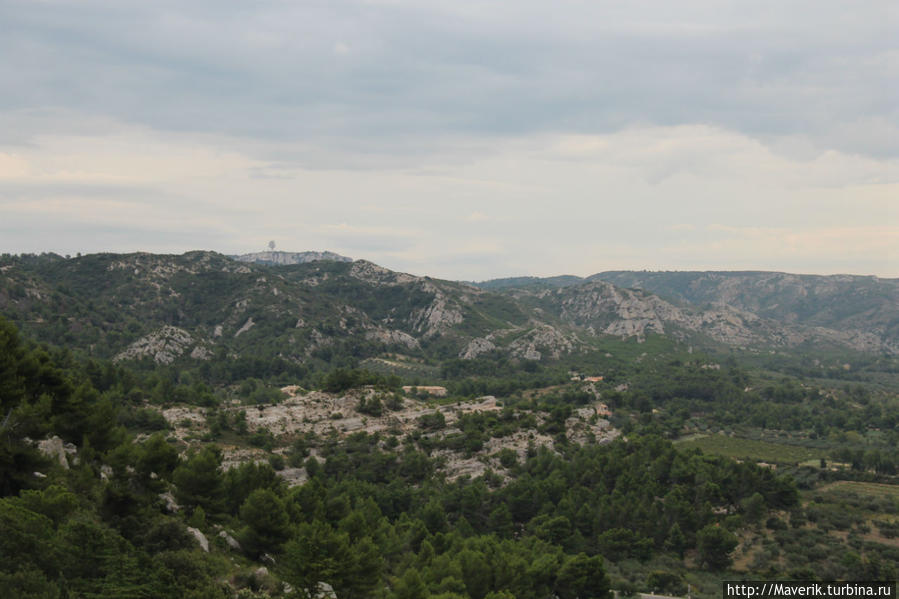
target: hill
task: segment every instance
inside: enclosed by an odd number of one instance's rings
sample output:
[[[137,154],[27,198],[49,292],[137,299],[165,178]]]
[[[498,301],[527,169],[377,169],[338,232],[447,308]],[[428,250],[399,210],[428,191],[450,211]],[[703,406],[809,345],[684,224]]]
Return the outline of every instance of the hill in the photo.
[[[37,339],[77,347],[97,357],[170,363],[177,360],[208,361],[214,354],[232,359],[273,360],[316,368],[343,359],[358,360],[393,352],[427,360],[473,359],[486,354],[526,360],[556,360],[594,350],[603,338],[631,339],[641,343],[653,335],[700,347],[849,349],[878,354],[899,354],[894,281],[865,278],[809,278],[773,273],[673,273],[668,277],[621,273],[597,275],[581,282],[572,277],[506,280],[491,291],[472,285],[394,272],[363,260],[352,262],[323,259],[296,264],[260,264],[236,260],[217,253],[197,251],[181,255],[97,254],[68,259],[55,255],[5,256],[0,261],[0,312]],[[632,288],[598,279],[604,275]]]
[[[480,287],[510,294],[521,300],[532,298],[570,323],[605,330],[610,333],[640,334],[643,330],[676,330],[698,332],[731,346],[752,346],[799,347],[808,350],[849,348],[856,351],[894,355],[899,354],[899,280],[864,276],[843,275],[823,276],[765,272],[679,272],[609,271],[580,279],[571,276],[546,278],[526,277],[499,279],[478,283]],[[630,308],[641,295],[644,299],[641,306],[644,318],[622,318],[632,329],[611,329],[604,319],[609,313],[609,301],[629,307],[617,312],[635,314]],[[600,296],[605,298],[603,307],[598,300]]]
[[[519,330],[529,326],[529,314],[511,299],[462,284],[392,272],[368,262],[315,261],[302,264],[266,266],[237,261],[213,252],[190,252],[179,256],[143,254],[97,254],[68,259],[53,255],[8,257],[0,261],[0,311],[38,339],[81,347],[100,357],[139,358],[146,356],[168,363],[182,355],[204,360],[214,351],[233,356],[281,357],[296,361],[319,358],[326,362],[346,344],[357,357],[391,349],[422,355],[455,356],[475,337],[486,331]]]
[[[612,271],[594,274],[588,279],[606,281],[615,285],[643,289],[676,302],[685,302],[693,305],[724,304],[784,323],[826,328],[843,331],[868,331],[894,343],[899,340],[899,279],[887,279],[870,276],[840,275],[801,275],[773,272],[645,272]]]

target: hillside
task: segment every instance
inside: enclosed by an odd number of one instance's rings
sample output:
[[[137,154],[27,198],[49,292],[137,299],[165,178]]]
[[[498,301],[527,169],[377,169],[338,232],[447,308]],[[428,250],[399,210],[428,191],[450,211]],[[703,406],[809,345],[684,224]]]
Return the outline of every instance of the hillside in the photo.
[[[513,331],[526,335],[533,327],[530,314],[510,299],[466,285],[392,272],[365,261],[352,262],[316,261],[298,265],[268,266],[244,263],[210,252],[192,252],[177,256],[142,254],[99,254],[70,259],[53,256],[5,258],[0,265],[0,311],[38,339],[84,347],[99,357],[141,358],[146,355],[164,363],[183,355],[203,360],[215,351],[228,355],[279,356],[295,362],[318,358],[327,363],[330,353],[349,343],[355,355],[369,355],[390,349],[440,357],[455,357],[472,339],[486,332]]]
[[[470,360],[486,354],[524,360],[556,360],[594,350],[604,338],[646,340],[651,334],[698,347],[775,348],[841,348],[877,354],[898,354],[895,282],[860,278],[808,280],[790,275],[762,275],[694,275],[691,283],[661,285],[666,277],[645,277],[656,282],[660,295],[599,280],[575,281],[573,277],[556,277],[543,284],[530,279],[509,280],[490,291],[475,286],[394,272],[365,261],[314,260],[300,264],[259,264],[239,261],[213,252],[190,252],[182,255],[98,254],[66,259],[52,254],[0,258],[0,312],[37,339],[78,347],[97,357],[170,363],[182,359],[200,363],[214,357],[279,362],[278,368],[324,368],[336,360],[356,360],[396,353],[439,362],[457,358]],[[619,283],[639,288],[638,273],[618,274]]]
[[[846,349],[877,354],[899,355],[899,280],[846,275],[820,276],[757,272],[674,272],[614,271],[595,274],[585,279],[570,276],[545,278],[523,277],[495,280],[477,283],[482,288],[500,291],[554,313],[567,323],[613,334],[641,335],[646,331],[671,332],[683,340],[698,332],[702,336],[731,346],[797,348],[808,350]],[[611,313],[619,314],[619,322],[614,324],[608,319]]]
[[[603,280],[618,286],[643,289],[676,302],[685,302],[693,305],[714,304],[726,304],[785,324],[827,328],[831,330],[868,332],[895,346],[899,339],[899,279],[886,279],[870,276],[836,275],[829,276],[803,275],[769,272],[643,272],[612,271],[592,275],[589,280]]]

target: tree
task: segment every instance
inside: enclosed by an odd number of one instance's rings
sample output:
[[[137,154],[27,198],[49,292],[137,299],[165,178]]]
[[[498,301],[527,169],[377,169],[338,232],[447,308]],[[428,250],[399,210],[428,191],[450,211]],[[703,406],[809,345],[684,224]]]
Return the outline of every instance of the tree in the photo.
[[[652,572],[647,576],[646,585],[651,592],[669,595],[683,595],[687,593],[687,586],[683,579],[679,574],[672,572],[658,570]]]
[[[60,595],[58,586],[47,579],[44,573],[39,570],[28,568],[24,568],[12,573],[0,572],[0,588],[4,589],[4,593],[8,596],[23,599],[57,599]]]
[[[201,506],[209,514],[220,512],[223,507],[221,463],[222,459],[221,452],[213,446],[206,446],[194,455],[185,463],[177,467],[173,473],[173,480],[176,486],[176,497],[183,504],[194,507]]]
[[[285,544],[284,551],[279,566],[282,579],[296,588],[302,597],[309,598],[315,597],[318,592],[320,582],[326,582],[336,588],[347,567],[350,557],[349,536],[345,533],[339,533],[319,519],[312,522],[299,525],[296,536]]]
[[[567,560],[560,569],[556,583],[556,592],[560,599],[604,599],[610,596],[610,582],[605,572],[602,556],[588,557],[582,553]]]
[[[33,485],[33,471],[43,470],[47,463],[24,437],[40,438],[44,433],[44,423],[52,414],[51,407],[52,399],[46,394],[39,394],[32,403],[28,401],[28,388],[34,386],[37,367],[36,363],[22,346],[16,328],[0,316],[0,496],[15,494],[19,489]],[[29,371],[34,375],[29,377]]]
[[[464,584],[469,595],[474,599],[481,599],[491,590],[493,575],[490,565],[485,555],[479,551],[475,551],[471,549],[465,549],[458,554],[457,559],[460,565]]]
[[[289,536],[289,519],[283,503],[277,495],[269,489],[256,489],[248,497],[240,509],[240,518],[247,525],[240,542],[249,553],[258,555],[264,552],[273,552],[278,550],[280,546]]]
[[[277,493],[283,482],[271,465],[266,463],[247,462],[237,467],[229,469],[224,475],[224,495],[226,499],[225,507],[229,513],[237,514],[240,508],[253,491],[257,489],[269,489]]]
[[[759,492],[755,492],[752,496],[742,501],[741,505],[744,511],[746,520],[752,523],[756,523],[760,521],[764,515],[766,507],[764,498]]]
[[[697,533],[697,547],[699,554],[699,561],[713,570],[720,570],[726,568],[732,563],[731,552],[736,548],[738,541],[735,535],[724,528],[717,525],[707,525]]]
[[[427,589],[417,570],[413,568],[409,568],[404,573],[395,583],[394,596],[397,599],[424,599],[428,596]]]
[[[174,470],[178,464],[178,452],[172,445],[167,442],[163,433],[155,433],[143,443],[137,462],[137,471],[148,481],[154,473],[161,479],[167,480],[171,479]]]
[[[682,559],[687,546],[687,541],[678,523],[676,521],[669,530],[668,536],[665,542],[665,547],[670,550],[675,552]]]

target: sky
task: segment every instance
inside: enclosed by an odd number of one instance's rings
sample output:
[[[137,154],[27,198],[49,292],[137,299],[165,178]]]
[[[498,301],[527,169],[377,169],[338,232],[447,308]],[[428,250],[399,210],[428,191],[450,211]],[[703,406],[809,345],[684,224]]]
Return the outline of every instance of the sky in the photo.
[[[280,251],[329,250],[411,273],[467,281],[521,275],[590,274],[606,270],[769,270],[822,274],[845,273],[899,277],[899,2],[884,1],[780,0],[485,1],[381,0],[211,0],[135,2],[128,0],[0,0],[0,252],[181,252],[201,248],[229,254],[262,251],[272,239]]]

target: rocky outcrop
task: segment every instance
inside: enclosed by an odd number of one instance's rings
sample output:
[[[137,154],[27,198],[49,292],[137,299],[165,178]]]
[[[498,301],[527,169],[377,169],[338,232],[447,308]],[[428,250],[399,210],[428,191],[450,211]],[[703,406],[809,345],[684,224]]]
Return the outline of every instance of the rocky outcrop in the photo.
[[[463,350],[459,354],[459,358],[469,360],[474,359],[479,355],[496,349],[496,345],[487,338],[476,338],[471,340]]]
[[[209,553],[209,543],[207,538],[201,531],[196,528],[191,527],[187,527],[187,531],[193,536],[203,550],[205,552]]]
[[[368,331],[365,335],[366,339],[373,340],[386,345],[402,345],[410,349],[419,348],[419,341],[407,333],[397,330],[390,330],[379,328],[374,330]]]
[[[390,270],[365,260],[357,260],[353,264],[349,271],[349,275],[355,278],[371,284],[384,285],[401,285],[424,281],[423,278],[408,274]]]
[[[655,296],[631,290],[617,288],[610,284],[601,281],[544,293],[559,303],[561,316],[567,322],[607,334],[622,337],[634,336],[641,340],[650,332],[665,334],[666,330],[665,323],[685,323],[687,319],[685,314],[679,309]]]
[[[239,542],[225,530],[221,530],[218,534],[219,537],[223,539],[230,549],[241,552],[242,548]]]
[[[141,359],[145,357],[150,357],[156,362],[162,364],[169,364],[185,353],[188,347],[192,345],[194,341],[190,333],[180,328],[167,325],[152,333],[135,341],[124,350],[114,357],[115,362],[132,359]]]
[[[165,508],[168,512],[173,513],[177,512],[181,509],[181,505],[178,504],[171,491],[167,491],[159,495],[159,499],[164,503]]]
[[[213,355],[211,351],[207,348],[203,346],[198,345],[191,351],[190,356],[191,358],[201,360],[209,360]]]
[[[635,337],[641,342],[650,333],[680,337],[687,333],[700,333],[720,342],[737,346],[743,346],[766,342],[781,345],[799,340],[787,340],[785,328],[751,313],[725,305],[714,305],[701,309],[677,306],[645,291],[619,288],[605,282],[597,281],[552,292],[549,298],[558,303],[561,317],[571,324],[597,332],[624,338]]]
[[[411,320],[416,331],[422,332],[424,337],[432,337],[463,321],[463,316],[458,307],[450,305],[448,298],[439,292],[430,305],[423,309],[413,313]]]
[[[56,435],[51,438],[42,440],[37,443],[38,449],[41,453],[57,463],[65,469],[69,469],[68,455],[77,456],[77,447],[73,444],[69,443],[65,443]]]
[[[234,336],[235,338],[248,331],[256,324],[251,316],[235,333]]]
[[[540,360],[545,354],[552,359],[557,359],[573,350],[575,346],[572,338],[549,325],[540,325],[509,344],[509,349],[513,356],[528,360]]]

